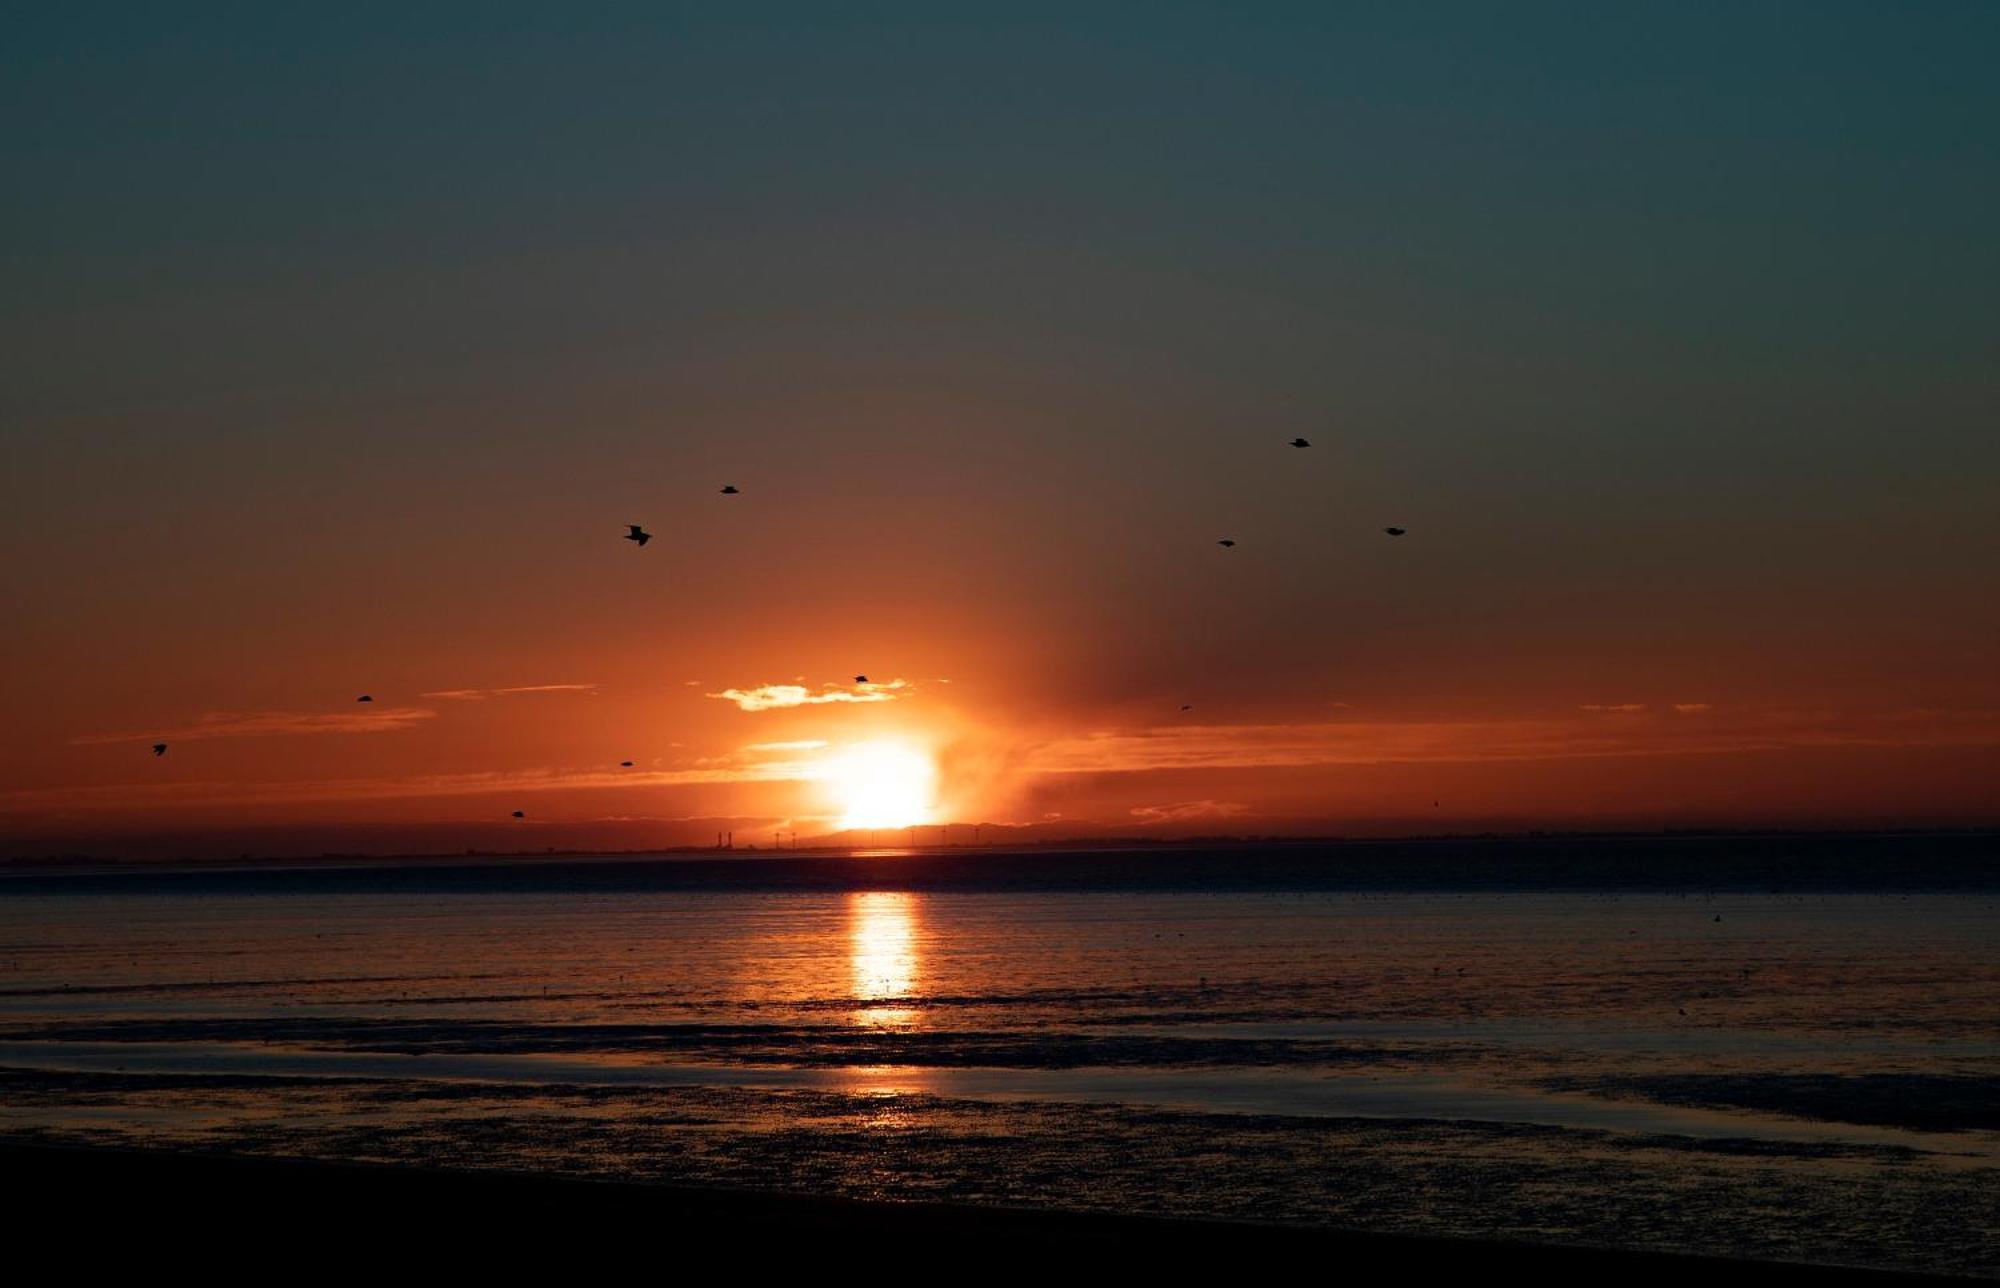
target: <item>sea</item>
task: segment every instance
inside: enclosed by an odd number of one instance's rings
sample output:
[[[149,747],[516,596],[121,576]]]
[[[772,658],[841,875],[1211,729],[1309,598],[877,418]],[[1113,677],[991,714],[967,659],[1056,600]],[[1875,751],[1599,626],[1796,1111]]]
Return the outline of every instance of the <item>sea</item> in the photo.
[[[371,861],[12,868],[0,873],[0,1141],[174,1149],[639,1179],[689,1185],[1311,1225],[2000,1276],[2000,841],[1990,836],[1540,839]]]

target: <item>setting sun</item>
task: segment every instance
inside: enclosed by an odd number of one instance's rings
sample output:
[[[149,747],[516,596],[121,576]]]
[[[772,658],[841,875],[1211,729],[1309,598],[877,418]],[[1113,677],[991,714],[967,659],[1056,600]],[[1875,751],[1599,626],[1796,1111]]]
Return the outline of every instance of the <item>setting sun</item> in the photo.
[[[834,802],[843,812],[839,825],[844,829],[905,827],[930,821],[938,772],[929,754],[904,742],[878,741],[850,746],[829,763],[824,777]]]

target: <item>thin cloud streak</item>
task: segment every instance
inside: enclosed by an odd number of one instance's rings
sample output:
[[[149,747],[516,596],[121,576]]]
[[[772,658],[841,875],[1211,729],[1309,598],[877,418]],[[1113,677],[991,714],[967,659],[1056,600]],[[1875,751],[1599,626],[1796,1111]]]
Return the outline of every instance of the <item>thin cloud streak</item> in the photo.
[[[788,761],[650,772],[546,769],[391,778],[346,779],[325,781],[252,783],[231,780],[19,790],[0,793],[0,815],[54,810],[297,804],[475,796],[563,790],[577,791],[805,781],[812,777],[810,767]]]
[[[1770,713],[1724,725],[1667,719],[1603,722],[1564,720],[1340,724],[1295,726],[1217,726],[1105,732],[1047,743],[1026,756],[1023,768],[1030,774],[1083,774],[1427,762],[1474,762],[1730,754],[1805,749],[2000,746],[2000,712],[1912,711],[1843,718],[1833,713]]]
[[[204,714],[194,725],[129,732],[81,735],[70,739],[71,745],[96,745],[152,741],[184,742],[226,738],[332,734],[357,734],[391,732],[411,728],[438,715],[434,710],[413,707],[337,713],[261,712]]]
[[[593,684],[554,684],[515,686],[483,689],[461,689],[427,692],[418,695],[425,698],[459,701],[477,701],[512,695],[575,692],[595,694],[599,685]]]
[[[822,741],[750,745],[728,755],[698,760],[690,767],[663,770],[541,767],[522,770],[284,782],[218,780],[121,784],[66,788],[34,788],[0,792],[0,815],[60,810],[313,803],[457,797],[544,791],[578,791],[817,782],[824,776],[824,764],[808,759],[763,759],[765,752],[815,751],[828,745]]]
[[[1204,799],[1173,804],[1140,806],[1128,810],[1131,816],[1145,822],[1154,823],[1181,822],[1207,818],[1231,818],[1247,815],[1247,807],[1239,803]]]
[[[1610,722],[1585,716],[1537,720],[1168,727],[1107,731],[1010,750],[998,779],[1407,763],[1459,763],[1740,754],[1809,749],[1889,749],[2000,747],[2000,711],[1908,710],[1868,714],[1806,709],[1693,720],[1665,711]],[[800,742],[750,744],[730,753],[665,770],[560,768],[291,782],[186,781],[23,789],[0,793],[0,816],[52,812],[465,797],[548,791],[597,791],[815,782],[825,776],[824,745]],[[272,713],[216,717],[176,736],[185,738],[308,732],[371,732],[401,727],[433,713],[414,710],[331,716]],[[1197,799],[1138,806],[1133,816],[1160,820],[1235,813],[1231,802]],[[153,740],[149,733],[94,736],[100,742]]]

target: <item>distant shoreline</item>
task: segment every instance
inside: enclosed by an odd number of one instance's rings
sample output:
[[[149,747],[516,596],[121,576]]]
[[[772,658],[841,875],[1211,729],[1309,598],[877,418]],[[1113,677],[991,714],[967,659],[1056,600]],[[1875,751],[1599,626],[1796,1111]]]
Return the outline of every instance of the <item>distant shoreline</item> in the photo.
[[[466,890],[543,889],[650,890],[1117,890],[1121,889],[1294,890],[1492,889],[1602,891],[1827,890],[2000,891],[2000,833],[1988,831],[1872,831],[1868,832],[1729,832],[1579,833],[1355,839],[1325,838],[1209,838],[1187,841],[1096,840],[955,846],[758,850],[674,849],[619,852],[320,856],[315,858],[172,860],[15,859],[0,865],[0,893],[95,888],[272,889],[277,888]]]
[[[325,851],[317,855],[188,856],[168,858],[124,858],[86,853],[0,856],[0,870],[45,868],[216,867],[249,865],[346,863],[385,864],[691,857],[769,858],[796,854],[835,857],[893,853],[943,854],[1078,851],[1111,849],[1248,848],[1283,846],[1355,846],[1511,842],[1614,841],[1805,840],[1901,838],[1985,838],[2000,843],[2000,827],[1588,829],[1529,829],[1505,831],[1429,832],[1384,835],[1290,834],[1195,835],[1180,837],[1094,835],[920,844],[821,842],[782,846],[669,845],[619,849],[598,848],[478,849],[396,852]]]

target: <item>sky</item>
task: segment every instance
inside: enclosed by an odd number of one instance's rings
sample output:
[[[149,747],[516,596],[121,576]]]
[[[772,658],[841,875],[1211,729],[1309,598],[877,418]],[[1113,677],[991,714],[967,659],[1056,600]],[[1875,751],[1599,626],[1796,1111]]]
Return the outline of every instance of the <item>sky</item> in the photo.
[[[473,6],[42,6],[0,43],[0,662],[0,852],[289,853],[769,843],[907,823],[1015,826],[1039,835],[1370,834],[1518,828],[1981,825],[2000,822],[2000,238],[2000,10],[1988,4],[1356,5],[485,5]]]

